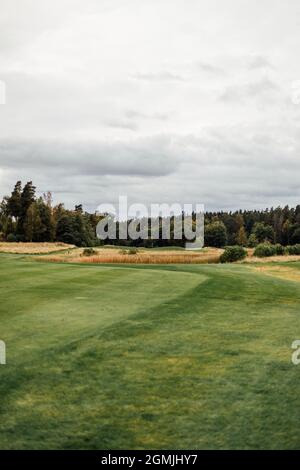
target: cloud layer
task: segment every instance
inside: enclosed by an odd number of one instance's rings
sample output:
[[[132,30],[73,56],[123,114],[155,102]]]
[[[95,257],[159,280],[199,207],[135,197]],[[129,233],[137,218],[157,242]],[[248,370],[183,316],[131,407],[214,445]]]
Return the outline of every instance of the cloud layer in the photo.
[[[89,210],[95,209],[101,202],[115,202],[119,194],[127,194],[130,200],[137,202],[203,202],[207,208],[261,207],[280,204],[295,204],[299,202],[297,180],[299,173],[300,125],[300,109],[293,98],[293,84],[300,79],[299,51],[300,35],[298,24],[300,5],[297,0],[288,1],[264,0],[258,3],[247,0],[203,1],[190,0],[188,9],[184,0],[112,0],[108,1],[46,0],[39,2],[32,0],[0,0],[0,79],[6,82],[6,105],[0,105],[0,188],[2,194],[9,192],[16,179],[32,179],[41,191],[53,190],[56,201],[63,200],[69,206],[82,201]]]

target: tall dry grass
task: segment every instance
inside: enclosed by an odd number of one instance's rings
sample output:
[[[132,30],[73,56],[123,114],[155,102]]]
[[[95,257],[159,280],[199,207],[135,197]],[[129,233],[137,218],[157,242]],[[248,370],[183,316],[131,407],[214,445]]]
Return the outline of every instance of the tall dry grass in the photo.
[[[270,263],[268,264],[275,262],[293,262],[300,261],[300,255],[273,255],[275,256],[265,257],[260,257],[250,256],[239,262],[244,264],[247,263]]]
[[[69,257],[55,256],[47,257],[47,260],[51,262],[68,262],[81,263],[104,264],[108,264],[112,263],[119,264],[196,264],[219,263],[220,253],[185,253],[179,254],[175,252],[170,254],[170,253],[161,254],[153,253],[138,253],[133,255],[129,254],[123,254],[114,252],[116,253],[103,253],[92,256],[85,256]]]
[[[71,249],[75,246],[59,242],[52,243],[48,242],[43,243],[27,242],[10,242],[12,243],[6,242],[0,242],[0,252],[4,253],[17,254],[45,254],[53,252],[57,252]]]

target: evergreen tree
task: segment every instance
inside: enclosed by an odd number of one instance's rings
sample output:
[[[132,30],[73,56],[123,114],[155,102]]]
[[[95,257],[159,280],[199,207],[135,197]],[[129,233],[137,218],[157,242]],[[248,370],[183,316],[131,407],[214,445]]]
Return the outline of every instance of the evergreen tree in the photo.
[[[44,202],[42,198],[39,198],[36,203],[38,208],[40,218],[42,226],[42,229],[40,233],[39,240],[37,240],[43,242],[50,241],[50,242],[54,241],[55,235],[55,224],[54,219],[52,214],[52,210],[50,206]]]
[[[226,245],[227,241],[227,233],[226,228],[223,222],[215,221],[208,225],[205,229],[205,244],[206,246],[215,247],[222,247]]]
[[[34,185],[33,187],[32,181],[28,182],[27,182],[21,194],[21,213],[22,215],[26,215],[28,209],[35,199],[35,191],[36,189]]]
[[[21,181],[18,181],[15,185],[14,189],[12,192],[10,197],[7,202],[7,208],[9,215],[15,218],[17,221],[19,217],[20,217],[22,208],[21,199],[22,189],[22,185]]]
[[[71,215],[66,212],[60,216],[57,222],[56,231],[56,239],[61,242],[66,243],[73,244],[74,240],[73,231],[73,223]]]
[[[35,201],[35,189],[36,189],[33,185],[31,181],[26,183],[21,194],[21,203],[20,216],[18,220],[18,224],[17,228],[18,234],[22,237],[26,236],[24,232],[25,228],[24,229],[25,220],[27,216],[27,212],[32,203]]]

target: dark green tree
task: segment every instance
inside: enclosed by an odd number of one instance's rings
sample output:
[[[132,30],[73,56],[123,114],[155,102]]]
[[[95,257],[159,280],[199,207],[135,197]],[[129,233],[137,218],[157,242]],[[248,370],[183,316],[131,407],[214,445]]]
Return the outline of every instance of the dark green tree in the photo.
[[[19,217],[20,217],[22,209],[21,197],[22,191],[22,185],[21,181],[18,181],[15,185],[14,189],[11,194],[12,195],[8,198],[7,205],[7,210],[10,216],[14,217],[17,221]]]
[[[272,226],[259,222],[254,225],[252,232],[256,238],[259,244],[265,241],[274,242],[274,230]]]
[[[226,245],[227,241],[227,233],[226,228],[223,222],[217,221],[211,223],[205,227],[205,244],[206,246],[215,247],[222,247]]]
[[[55,223],[51,207],[40,197],[36,202],[42,226],[39,237],[39,241],[43,242],[50,241],[50,242],[54,241],[55,235]]]
[[[65,243],[72,244],[74,243],[73,224],[73,219],[71,215],[70,215],[66,210],[65,213],[60,216],[57,222],[56,231],[56,240]]]
[[[27,212],[32,203],[35,201],[35,189],[36,189],[33,185],[31,181],[26,183],[21,194],[21,204],[20,215],[18,220],[17,229],[18,234],[21,239],[26,237],[25,236],[25,228],[24,226],[27,215]]]
[[[292,232],[290,237],[291,243],[292,245],[300,243],[300,226],[298,224],[294,224],[292,230]]]

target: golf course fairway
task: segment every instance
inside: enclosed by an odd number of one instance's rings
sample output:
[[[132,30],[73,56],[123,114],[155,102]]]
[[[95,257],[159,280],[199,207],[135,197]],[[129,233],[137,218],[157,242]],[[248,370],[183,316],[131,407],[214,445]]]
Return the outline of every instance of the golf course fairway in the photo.
[[[122,265],[89,265],[37,262],[29,256],[0,254],[0,339],[6,343],[7,364],[0,366],[1,415],[0,424],[0,449],[284,449],[298,449],[299,445],[300,400],[299,396],[300,368],[292,363],[292,342],[300,337],[300,282],[273,276],[243,264],[221,265]],[[293,262],[293,269],[300,270],[300,264]]]

